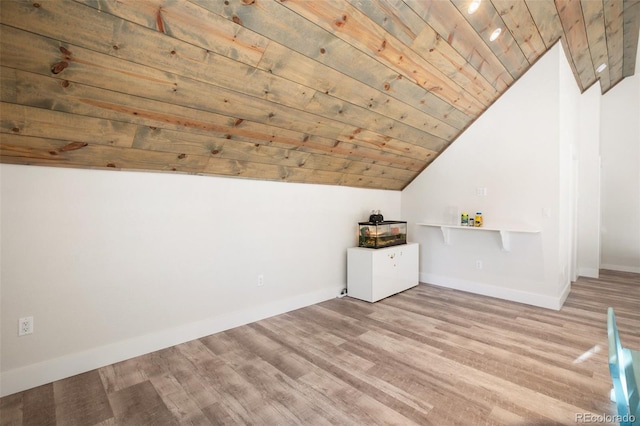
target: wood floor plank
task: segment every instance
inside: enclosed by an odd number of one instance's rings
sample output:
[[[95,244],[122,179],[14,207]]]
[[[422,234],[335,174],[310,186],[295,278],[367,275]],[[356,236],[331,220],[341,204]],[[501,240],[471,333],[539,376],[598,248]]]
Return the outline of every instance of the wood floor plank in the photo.
[[[24,393],[23,404],[23,423],[43,426],[56,425],[56,406],[54,398],[54,393],[53,384],[48,384],[31,389]]]
[[[53,389],[56,407],[56,424],[83,424],[92,425],[113,417],[113,413],[104,387],[97,369],[81,374],[65,379],[53,383]]]
[[[561,310],[555,311],[429,285],[421,285],[373,304],[347,297],[335,299],[215,334],[0,399],[0,425],[97,425],[106,426],[147,424],[222,425],[254,424],[267,425],[360,425],[364,424],[443,425],[574,425],[578,413],[615,414],[615,405],[608,399],[611,382],[607,363],[606,308],[614,307],[623,345],[640,349],[640,274],[602,270],[599,279],[579,278]]]
[[[144,370],[141,365],[142,358],[139,357],[110,365],[100,369],[99,373],[104,385],[106,391],[110,393],[121,390],[148,380],[148,378]]]
[[[0,425],[5,426],[27,424],[23,422],[23,396],[25,392],[8,395],[0,400]]]
[[[179,424],[162,400],[158,393],[150,381],[146,381],[115,392],[110,394],[109,399],[112,406],[117,424],[134,426],[141,425],[177,425]]]
[[[181,425],[205,425],[212,424],[205,414],[201,411],[196,401],[183,388],[175,377],[169,373],[152,377],[150,381],[162,399],[165,405]]]

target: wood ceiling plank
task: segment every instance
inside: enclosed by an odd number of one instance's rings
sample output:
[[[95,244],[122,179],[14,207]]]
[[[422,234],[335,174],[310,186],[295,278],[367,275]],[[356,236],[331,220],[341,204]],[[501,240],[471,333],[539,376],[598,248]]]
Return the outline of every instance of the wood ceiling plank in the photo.
[[[353,176],[379,177],[388,178],[404,182],[404,185],[414,179],[419,173],[414,171],[405,171],[395,168],[383,168],[382,166],[369,164],[358,161],[352,161],[342,170],[347,174]]]
[[[449,140],[457,135],[459,131],[469,124],[469,118],[463,115],[447,117],[449,124],[409,104],[402,102],[386,93],[376,90],[364,83],[346,76],[334,69],[276,43],[271,43],[267,48],[258,67],[269,72],[313,88],[318,91],[372,110],[380,114],[411,126],[437,137]]]
[[[500,91],[506,90],[520,74],[512,75],[498,58],[480,38],[471,25],[466,21],[453,4],[448,1],[432,0],[406,0],[405,3],[411,8],[431,27],[470,64],[481,73],[486,76],[492,85]]]
[[[307,169],[374,176],[403,180],[411,179],[417,172],[329,156],[258,144],[223,138],[219,138],[180,131],[144,127],[137,132],[133,147],[156,151],[202,155],[206,156],[211,155],[216,158],[279,165],[287,167],[303,167]]]
[[[385,30],[391,34],[404,44],[410,46],[421,31],[422,32],[426,24],[417,13],[400,0],[377,1],[373,2],[369,0],[344,0],[365,14],[370,19]]]
[[[271,180],[289,182],[309,182],[314,181],[334,185],[339,185],[343,176],[339,173],[331,172],[322,172],[269,164],[253,163],[248,161],[219,158],[210,158],[204,174],[208,174],[267,180]]]
[[[437,32],[420,18],[414,10],[401,1],[391,2],[374,2],[366,0],[346,0],[374,23],[380,26],[380,30],[392,35],[397,39],[398,43],[402,44],[433,65],[455,81],[456,76],[461,74],[477,88],[474,90],[486,93],[488,102],[492,103],[499,95],[498,90],[488,81],[495,81],[496,75],[491,75],[487,78],[472,66],[454,49],[439,36]],[[466,84],[462,79],[459,83]]]
[[[268,39],[201,8],[185,0],[74,0],[77,2],[139,25],[190,43],[239,62],[255,67],[260,60],[265,49],[269,43]]]
[[[290,167],[268,164],[255,163],[238,160],[219,159],[211,157],[203,174],[222,175],[255,179],[305,183],[314,183],[351,186],[369,188],[376,188],[394,190],[401,190],[405,182],[387,178],[356,175],[324,171],[310,170],[300,167]]]
[[[414,171],[418,171],[424,166],[424,162],[411,157],[404,157],[388,152],[356,145],[347,138],[343,141],[327,139],[277,127],[247,121],[237,124],[237,119],[227,116],[128,95],[100,88],[21,71],[17,72],[17,80],[9,81],[8,77],[14,70],[3,67],[0,72],[5,78],[2,84],[15,88],[19,94],[17,101],[26,105],[134,124],[152,128],[158,128],[188,132],[207,137],[238,140],[256,144],[263,144],[305,152],[325,155]]]
[[[486,1],[482,2],[476,12],[470,15],[467,11],[469,0],[451,0],[460,13],[471,25],[482,39],[511,73],[514,77],[522,75],[528,68],[530,64],[520,47],[510,32],[506,31],[505,24],[490,1]],[[502,31],[499,37],[493,41],[490,41],[490,36],[496,28],[501,28]]]
[[[473,28],[450,1],[435,0],[405,0],[408,6],[412,8],[442,39],[459,53],[471,65],[487,78],[492,85],[501,92],[507,89],[515,80],[519,74],[515,76],[502,64],[499,59],[480,38]]]
[[[472,81],[480,81],[486,92],[491,94],[490,102],[494,102],[504,90],[508,87],[504,80],[504,73],[500,70],[496,71],[494,68],[486,66],[476,68],[463,57],[432,28],[430,26],[426,26],[418,35],[410,47],[421,54],[424,58],[439,68],[448,69],[450,73],[457,73],[464,74],[466,78]]]
[[[18,134],[26,136],[43,137],[55,139],[62,139],[76,141],[90,141],[95,144],[99,144],[122,147],[131,147],[137,130],[138,126],[131,124],[84,116],[14,104],[5,102],[0,102],[0,132],[7,134]]]
[[[159,171],[190,173],[199,173],[204,170],[210,157],[190,155],[183,156],[175,154],[96,144],[90,139],[81,141],[88,144],[81,148],[71,150],[66,147],[79,139],[58,139],[7,134],[0,141],[0,154],[3,162],[18,164],[27,164],[60,167],[102,168],[107,169]]]
[[[17,103],[17,92],[15,83],[16,79],[16,70],[10,68],[6,68],[2,67],[0,74],[0,100],[7,102],[13,103]]]
[[[559,40],[564,33],[563,32],[562,24],[558,16],[554,0],[525,0],[526,5],[536,25],[541,37],[547,48],[549,48]]]
[[[569,0],[555,0],[557,10],[563,26],[564,33],[564,37],[575,67],[576,78],[583,93],[588,88],[596,81],[594,66],[589,51],[589,44],[587,36],[585,21],[580,2]]]
[[[400,78],[398,73],[339,39],[332,34],[305,20],[301,20],[299,15],[271,0],[260,1],[259,7],[249,7],[238,1],[230,1],[226,4],[204,0],[190,0],[206,9],[225,17],[226,19],[238,21],[245,27],[265,36],[301,54],[328,66],[359,81],[377,90],[387,94],[454,126],[460,121],[468,123],[473,119],[433,94],[404,78]],[[292,36],[292,31],[304,37]],[[307,41],[313,39],[313,44]]]
[[[320,115],[324,112],[330,111],[337,116],[347,125],[341,135],[357,135],[366,130],[371,135],[375,135],[375,140],[386,141],[389,147],[401,149],[407,152],[421,149],[439,150],[447,144],[445,140],[424,132],[402,123],[378,115],[364,114],[362,108],[355,105],[327,95],[317,92],[306,107],[305,111]]]
[[[454,71],[450,76],[438,69],[411,50],[407,49],[402,43],[369,20],[366,16],[350,5],[338,0],[326,0],[319,2],[288,0],[283,5],[378,61],[395,70],[404,77],[431,92],[472,117],[476,117],[493,99],[483,91],[475,90],[473,82],[468,80],[463,74]]]
[[[490,0],[527,59],[530,64],[534,63],[546,50],[546,46],[539,33],[535,23],[525,3],[521,1],[507,0]]]
[[[609,61],[605,28],[604,9],[604,4],[602,1],[586,0],[581,0],[581,4],[586,27],[589,49],[593,64],[596,68],[603,64],[609,67]],[[600,80],[601,92],[605,93],[611,86],[608,69],[606,69],[599,73],[596,70],[596,77]]]
[[[623,77],[623,0],[604,0],[604,7],[605,27],[607,40],[609,65],[609,76],[611,87],[615,86]]]
[[[635,72],[636,57],[638,49],[638,39],[640,28],[640,0],[623,0],[623,68],[622,73],[623,77],[633,76]]]
[[[377,134],[366,130],[362,130],[357,132],[352,132],[341,135],[341,139],[346,139],[355,143],[359,146],[369,147],[375,149],[417,159],[424,161],[435,152],[441,151],[446,145],[446,141],[442,141],[442,145],[436,149],[404,143],[400,140],[394,140],[386,138],[382,138]]]
[[[376,178],[351,174],[344,174],[340,183],[341,185],[346,186],[368,188],[378,188],[392,190],[401,190],[405,187],[407,183],[399,183],[396,181],[380,178]]]

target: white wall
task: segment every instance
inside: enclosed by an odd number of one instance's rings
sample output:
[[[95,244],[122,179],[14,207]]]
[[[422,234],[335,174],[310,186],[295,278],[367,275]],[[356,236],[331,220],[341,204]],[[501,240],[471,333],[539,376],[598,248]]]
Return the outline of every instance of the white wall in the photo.
[[[602,168],[602,195],[601,268],[640,273],[640,47],[636,65],[636,74],[625,79],[604,95],[601,102],[601,146]]]
[[[572,234],[559,226],[572,225],[573,206],[565,195],[573,189],[571,185],[560,181],[573,174],[571,147],[577,137],[577,130],[566,121],[577,122],[577,117],[566,117],[572,113],[568,106],[579,96],[577,89],[560,89],[566,78],[560,71],[564,54],[557,44],[462,135],[440,157],[402,192],[402,210],[404,218],[411,223],[410,233],[421,245],[421,281],[552,308],[559,309],[570,288],[568,268]],[[511,235],[511,252],[502,251],[499,233],[452,229],[450,245],[445,245],[439,228],[415,226],[416,222],[441,222],[460,210],[471,212],[482,211],[486,227],[537,229],[539,233],[516,233]],[[487,187],[487,196],[476,196],[478,187]],[[475,267],[478,260],[482,262],[482,270]]]
[[[1,391],[4,395],[269,316],[335,297],[346,284],[346,248],[357,245],[357,222],[367,218],[371,209],[380,209],[387,218],[400,218],[400,192],[180,175],[1,165],[1,343]],[[17,318],[34,315],[35,334],[17,337]],[[264,274],[264,286],[257,287],[258,274]]]

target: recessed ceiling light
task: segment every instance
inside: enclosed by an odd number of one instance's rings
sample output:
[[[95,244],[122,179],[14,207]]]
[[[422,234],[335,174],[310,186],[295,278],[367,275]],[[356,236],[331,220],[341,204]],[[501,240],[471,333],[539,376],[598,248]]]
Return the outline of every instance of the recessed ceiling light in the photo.
[[[603,71],[607,68],[607,64],[605,63],[603,63],[597,67],[596,70],[597,73],[601,73]]]
[[[472,0],[468,8],[468,14],[472,14],[477,11],[479,7],[482,0]]]
[[[490,41],[495,41],[500,35],[502,31],[502,29],[500,28],[498,28],[494,30],[490,36]]]

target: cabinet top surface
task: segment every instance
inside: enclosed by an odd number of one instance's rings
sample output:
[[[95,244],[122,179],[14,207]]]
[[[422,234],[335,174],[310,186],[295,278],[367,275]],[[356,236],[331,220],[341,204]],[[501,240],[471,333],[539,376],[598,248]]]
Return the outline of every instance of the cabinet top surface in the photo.
[[[381,252],[385,251],[402,249],[403,247],[412,246],[418,246],[418,243],[410,242],[407,243],[383,248],[374,249],[376,248],[358,247],[351,247],[347,249],[350,250],[363,251],[370,252]]]

